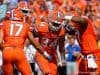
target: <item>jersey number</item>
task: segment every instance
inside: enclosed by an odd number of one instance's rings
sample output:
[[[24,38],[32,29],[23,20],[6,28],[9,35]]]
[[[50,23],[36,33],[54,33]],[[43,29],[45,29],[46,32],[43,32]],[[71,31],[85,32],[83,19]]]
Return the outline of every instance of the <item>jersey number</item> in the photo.
[[[13,35],[14,34],[16,36],[18,36],[22,30],[23,29],[23,25],[19,24],[11,24],[10,31],[10,35]],[[18,29],[15,33],[15,34],[14,33],[14,27],[18,27]]]

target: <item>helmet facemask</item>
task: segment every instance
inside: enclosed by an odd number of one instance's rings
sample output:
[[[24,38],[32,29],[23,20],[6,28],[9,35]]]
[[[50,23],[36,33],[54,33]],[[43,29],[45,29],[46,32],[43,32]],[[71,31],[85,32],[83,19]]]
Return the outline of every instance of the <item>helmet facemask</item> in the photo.
[[[49,22],[49,27],[51,31],[55,31],[55,32],[60,30],[61,28],[61,24],[60,23],[52,22],[50,24]]]

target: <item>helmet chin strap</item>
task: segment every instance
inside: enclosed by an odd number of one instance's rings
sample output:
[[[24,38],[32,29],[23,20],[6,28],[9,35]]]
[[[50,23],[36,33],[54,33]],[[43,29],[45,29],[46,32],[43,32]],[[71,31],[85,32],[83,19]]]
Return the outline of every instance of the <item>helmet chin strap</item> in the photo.
[[[55,32],[60,30],[61,26],[61,25],[58,27],[56,27],[50,23],[49,22],[49,27],[51,31],[55,31]]]

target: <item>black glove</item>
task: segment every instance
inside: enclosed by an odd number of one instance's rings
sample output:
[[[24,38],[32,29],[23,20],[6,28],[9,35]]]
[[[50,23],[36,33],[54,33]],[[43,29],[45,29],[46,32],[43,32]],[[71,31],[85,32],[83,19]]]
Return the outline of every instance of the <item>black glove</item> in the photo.
[[[65,26],[66,30],[66,34],[67,33],[70,35],[75,35],[75,34],[77,31],[77,29],[69,24],[66,24]]]

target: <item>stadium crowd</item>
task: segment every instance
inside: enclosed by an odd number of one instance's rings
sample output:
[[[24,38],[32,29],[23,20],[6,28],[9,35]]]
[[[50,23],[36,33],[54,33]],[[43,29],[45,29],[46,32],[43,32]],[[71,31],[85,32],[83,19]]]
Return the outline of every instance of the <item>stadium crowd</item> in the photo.
[[[0,75],[51,75],[100,75],[100,54],[99,49],[100,51],[100,0],[0,0],[0,49],[1,47],[0,56]],[[18,61],[22,60],[23,64],[18,62]],[[23,51],[19,51],[21,49],[24,49],[24,53]],[[14,59],[13,57],[14,54],[16,55]],[[26,61],[26,57],[27,59],[29,61]],[[15,23],[16,29],[14,26]],[[11,28],[10,30],[10,26],[11,24]],[[16,54],[19,52],[19,54]],[[21,24],[23,25],[18,25]],[[29,39],[26,38],[28,37]],[[23,56],[26,55],[25,57]],[[13,65],[13,70],[12,68]],[[30,69],[31,66],[31,71]]]

